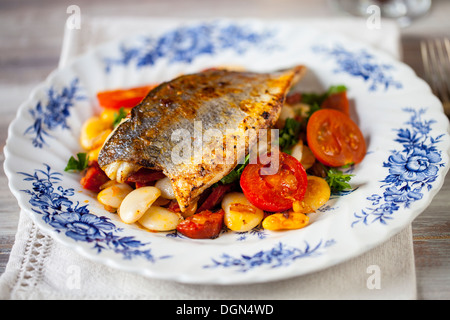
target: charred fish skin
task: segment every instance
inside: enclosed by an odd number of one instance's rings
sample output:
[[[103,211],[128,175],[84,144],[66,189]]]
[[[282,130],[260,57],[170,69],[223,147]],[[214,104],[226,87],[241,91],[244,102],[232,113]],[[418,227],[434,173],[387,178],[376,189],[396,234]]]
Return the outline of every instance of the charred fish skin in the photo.
[[[132,109],[130,118],[120,124],[105,143],[99,155],[99,164],[112,179],[118,178],[113,166],[119,167],[116,162],[130,164],[123,172],[129,173],[141,167],[162,170],[171,180],[176,197],[182,211],[189,207],[203,191],[218,181],[234,168],[242,154],[238,154],[235,161],[222,163],[210,155],[213,148],[224,149],[231,139],[244,135],[249,129],[258,130],[270,128],[274,125],[279,116],[285,97],[291,86],[301,78],[306,69],[304,66],[297,66],[293,68],[272,73],[261,73],[218,70],[208,70],[200,73],[184,75],[168,82],[163,83],[151,91],[141,103]],[[218,130],[223,136],[223,140],[212,144],[204,144],[200,162],[173,163],[172,152],[178,142],[173,139],[174,131],[183,130],[194,138],[196,123],[201,123],[202,134],[211,129]],[[248,139],[245,143],[246,151],[255,141]],[[120,174],[120,179],[127,178]]]

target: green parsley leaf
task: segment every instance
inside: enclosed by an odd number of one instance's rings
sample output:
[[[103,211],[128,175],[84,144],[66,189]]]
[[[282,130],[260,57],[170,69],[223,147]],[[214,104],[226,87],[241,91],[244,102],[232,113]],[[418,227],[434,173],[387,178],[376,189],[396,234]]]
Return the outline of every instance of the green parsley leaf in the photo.
[[[292,118],[287,118],[285,124],[284,128],[280,130],[278,144],[281,151],[290,154],[291,149],[298,141],[301,128],[301,123]]]
[[[121,120],[127,116],[127,112],[125,111],[124,107],[121,107],[118,113],[114,113],[113,123],[113,127],[116,127],[119,123],[120,125]]]
[[[301,102],[307,104],[311,106],[315,104],[316,104],[320,106],[326,98],[327,97],[327,93],[320,94],[314,93],[302,93],[301,96]]]
[[[326,180],[330,187],[332,193],[335,193],[352,189],[351,185],[348,183],[354,175],[350,174],[345,174],[341,171],[335,168],[326,168],[327,175]]]
[[[249,160],[250,154],[246,154],[248,155],[246,156],[243,164],[238,164],[227,176],[223,177],[220,181],[221,182],[224,184],[229,184],[234,182],[239,179],[244,169],[249,162]]]
[[[71,156],[66,167],[64,171],[76,172],[77,171],[81,172],[82,171],[88,166],[88,160],[89,160],[86,153],[77,153],[77,156],[78,160]]]
[[[347,90],[346,86],[344,85],[338,85],[334,86],[331,86],[328,90],[326,94],[328,96],[332,94],[340,93],[342,92],[346,92]]]
[[[344,85],[337,85],[333,86],[330,86],[326,93],[322,93],[324,94],[310,93],[302,93],[301,96],[301,102],[309,105],[310,109],[307,114],[307,120],[309,120],[309,118],[314,112],[319,110],[322,104],[330,95],[347,91],[347,87]]]
[[[320,110],[320,105],[316,103],[313,103],[310,107],[309,111],[307,113],[307,121],[308,121],[312,114],[316,111]]]

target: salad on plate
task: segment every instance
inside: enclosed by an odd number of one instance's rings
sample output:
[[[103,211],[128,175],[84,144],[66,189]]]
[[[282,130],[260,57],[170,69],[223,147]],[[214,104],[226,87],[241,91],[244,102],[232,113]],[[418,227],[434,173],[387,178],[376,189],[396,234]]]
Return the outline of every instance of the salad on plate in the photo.
[[[138,225],[152,232],[174,231],[191,239],[216,239],[223,229],[239,232],[248,231],[256,227],[277,231],[305,228],[309,223],[308,215],[327,203],[331,195],[350,190],[351,174],[346,174],[344,170],[363,161],[367,150],[364,136],[350,114],[347,88],[343,85],[332,86],[324,93],[299,92],[292,88],[306,72],[306,66],[298,66],[271,73],[260,73],[222,68],[211,68],[197,73],[182,75],[168,82],[97,92],[97,99],[103,111],[84,122],[79,139],[83,150],[69,159],[65,171],[80,171],[80,182],[83,188],[95,193],[98,201],[109,211],[118,214],[123,222]]]

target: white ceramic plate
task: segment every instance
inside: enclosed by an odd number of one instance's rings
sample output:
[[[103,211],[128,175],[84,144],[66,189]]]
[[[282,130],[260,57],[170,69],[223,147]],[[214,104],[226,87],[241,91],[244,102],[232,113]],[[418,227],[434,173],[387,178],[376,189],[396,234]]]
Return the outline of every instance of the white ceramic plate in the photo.
[[[442,106],[424,82],[418,78],[410,68],[382,53],[339,35],[289,24],[254,21],[237,21],[219,20],[182,24],[174,28],[158,30],[102,46],[81,57],[64,69],[55,71],[37,88],[20,108],[16,119],[11,124],[5,152],[5,169],[12,192],[17,198],[20,206],[42,230],[50,232],[55,239],[91,259],[113,267],[151,277],[194,283],[239,284],[271,281],[305,274],[325,268],[359,255],[380,244],[410,224],[429,204],[441,186],[448,169],[450,139],[448,133],[448,121],[442,111]],[[238,65],[254,71],[271,71],[292,66],[303,63],[309,70],[308,77],[299,85],[306,91],[323,91],[331,85],[345,84],[352,103],[352,113],[367,140],[368,154],[362,163],[350,169],[355,176],[352,181],[353,191],[333,198],[317,212],[311,215],[311,224],[304,229],[277,233],[258,229],[243,233],[228,232],[213,240],[192,240],[173,233],[150,233],[136,226],[122,223],[117,216],[104,210],[93,195],[80,187],[78,174],[63,172],[69,158],[81,150],[78,140],[81,123],[100,110],[94,94],[101,90],[126,87],[169,80],[178,75],[220,65]]]

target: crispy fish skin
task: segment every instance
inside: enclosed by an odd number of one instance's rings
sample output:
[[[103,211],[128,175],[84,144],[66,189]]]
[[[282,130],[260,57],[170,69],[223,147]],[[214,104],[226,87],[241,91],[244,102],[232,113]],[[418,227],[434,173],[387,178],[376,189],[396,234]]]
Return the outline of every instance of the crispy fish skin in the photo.
[[[271,128],[278,119],[285,97],[291,86],[301,78],[306,70],[305,66],[297,66],[291,69],[270,73],[260,73],[219,70],[207,70],[201,73],[184,75],[160,85],[152,90],[141,103],[132,109],[131,116],[120,124],[105,143],[98,157],[99,164],[112,180],[124,181],[128,175],[142,167],[161,170],[170,178],[178,204],[183,212],[193,204],[202,192],[228,174],[245,154],[246,150],[255,142],[247,137],[245,141],[245,151],[238,150],[234,157],[234,161],[220,161],[228,142],[232,145],[250,129],[258,130]],[[222,139],[206,141],[202,142],[201,160],[180,163],[173,163],[172,152],[180,143],[172,138],[175,131],[183,130],[192,137],[196,137],[196,127],[200,124],[202,134],[212,129],[222,133]]]

